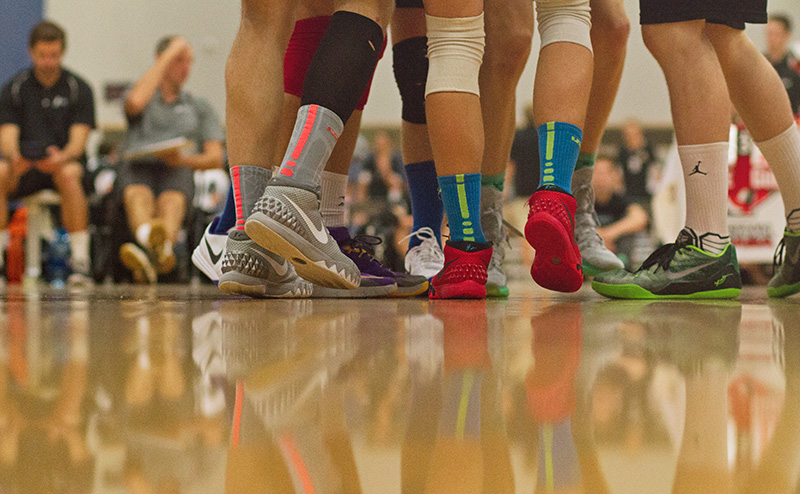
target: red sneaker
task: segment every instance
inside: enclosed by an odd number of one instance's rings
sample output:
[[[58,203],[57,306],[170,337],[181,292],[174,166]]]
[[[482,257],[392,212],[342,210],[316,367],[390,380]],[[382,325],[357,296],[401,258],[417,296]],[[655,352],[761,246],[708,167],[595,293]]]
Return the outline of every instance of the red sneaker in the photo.
[[[445,261],[442,270],[431,279],[429,298],[434,299],[450,299],[454,298],[471,299],[485,298],[488,266],[491,259],[493,249],[490,243],[485,243],[465,241],[447,241],[444,250]]]
[[[583,282],[582,261],[579,249],[574,240],[574,220],[576,209],[576,199],[570,194],[558,190],[539,188],[529,199],[529,214],[525,229],[525,236],[530,245],[535,249],[535,257],[531,270],[531,274],[535,282],[545,288],[561,292],[575,292],[580,288]]]

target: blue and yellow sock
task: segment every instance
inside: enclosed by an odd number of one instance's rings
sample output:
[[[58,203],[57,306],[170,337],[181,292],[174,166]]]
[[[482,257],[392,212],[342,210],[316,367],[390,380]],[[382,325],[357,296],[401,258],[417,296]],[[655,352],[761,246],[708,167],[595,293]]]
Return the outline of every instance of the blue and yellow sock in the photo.
[[[237,218],[233,190],[231,185],[225,207],[216,224],[213,229],[212,233],[217,234],[227,234],[228,231],[235,226]]]
[[[555,186],[571,194],[571,181],[579,153],[582,137],[582,130],[574,125],[564,122],[548,122],[538,127],[538,131],[540,150],[540,178],[539,187],[546,186]]]
[[[406,165],[405,170],[409,187],[413,220],[412,232],[424,227],[431,228],[437,240],[441,246],[441,228],[444,212],[444,207],[438,191],[436,168],[434,161],[425,161]],[[409,249],[420,245],[421,240],[413,235],[409,240]]]
[[[442,176],[438,178],[441,196],[448,219],[451,241],[463,241],[486,242],[480,223],[480,203],[481,173]]]

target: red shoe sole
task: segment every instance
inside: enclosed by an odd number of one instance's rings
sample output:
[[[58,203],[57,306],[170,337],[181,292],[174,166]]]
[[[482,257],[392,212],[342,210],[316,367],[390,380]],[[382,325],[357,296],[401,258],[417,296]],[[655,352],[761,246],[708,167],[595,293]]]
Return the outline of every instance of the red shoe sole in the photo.
[[[447,284],[436,287],[431,286],[431,290],[429,296],[432,299],[482,299],[486,298],[486,286],[471,280],[467,280],[457,283]]]
[[[535,257],[531,271],[531,275],[535,282],[545,288],[556,291],[569,293],[579,290],[583,282],[583,277],[580,256],[576,256],[573,249],[572,233],[567,231],[560,222],[547,213],[535,213],[528,219],[525,229],[525,236],[530,245],[535,249]]]

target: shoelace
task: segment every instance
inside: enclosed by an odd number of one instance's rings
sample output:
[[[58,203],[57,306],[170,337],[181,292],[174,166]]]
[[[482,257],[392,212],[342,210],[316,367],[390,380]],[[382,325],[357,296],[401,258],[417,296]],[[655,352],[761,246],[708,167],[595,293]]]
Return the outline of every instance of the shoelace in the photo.
[[[372,264],[373,268],[383,271],[387,276],[391,274],[390,270],[381,263],[375,256],[375,246],[376,246],[382,243],[382,239],[376,236],[361,234],[350,239],[345,245],[360,259],[364,259],[367,264]]]
[[[678,241],[664,245],[655,250],[641,265],[637,272],[646,271],[655,266],[656,266],[656,271],[659,267],[664,271],[668,270],[671,263],[674,258],[675,254],[688,247],[690,244],[688,240],[679,239]]]
[[[413,237],[415,237],[421,240],[421,244],[418,246],[421,260],[425,263],[436,263],[440,264],[444,262],[444,255],[438,244],[433,231],[430,227],[422,227],[399,240],[398,244]]]
[[[773,257],[772,275],[774,275],[778,267],[783,264],[785,249],[786,248],[785,241],[785,236],[783,236],[777,245],[775,253]]]

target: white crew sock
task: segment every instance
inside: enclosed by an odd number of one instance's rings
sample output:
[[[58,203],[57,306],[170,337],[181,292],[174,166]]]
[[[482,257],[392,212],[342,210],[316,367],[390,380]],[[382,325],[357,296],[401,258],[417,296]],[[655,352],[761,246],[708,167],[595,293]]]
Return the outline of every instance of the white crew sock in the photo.
[[[696,234],[700,237],[707,233],[713,233],[724,240],[722,250],[728,241],[727,209],[728,157],[729,143],[723,142],[705,144],[677,146],[683,170],[686,190],[686,226],[694,230]],[[717,253],[718,245],[714,245],[713,251],[705,246],[700,247],[711,253]]]
[[[784,205],[789,230],[793,232],[800,232],[800,214],[791,215],[793,211],[800,209],[800,131],[794,123],[785,131],[772,138],[755,143],[769,164],[775,176],[779,186]]]
[[[150,223],[146,223],[141,225],[136,229],[135,236],[137,242],[143,247],[147,247],[149,244],[149,240],[151,229]]]
[[[88,267],[90,262],[89,251],[89,236],[87,231],[82,231],[78,232],[73,232],[69,233],[69,239],[71,250],[71,258],[72,262]]]
[[[338,227],[347,226],[347,208],[345,202],[348,176],[331,172],[323,171],[321,177],[321,187],[320,210],[324,223],[326,227]]]

